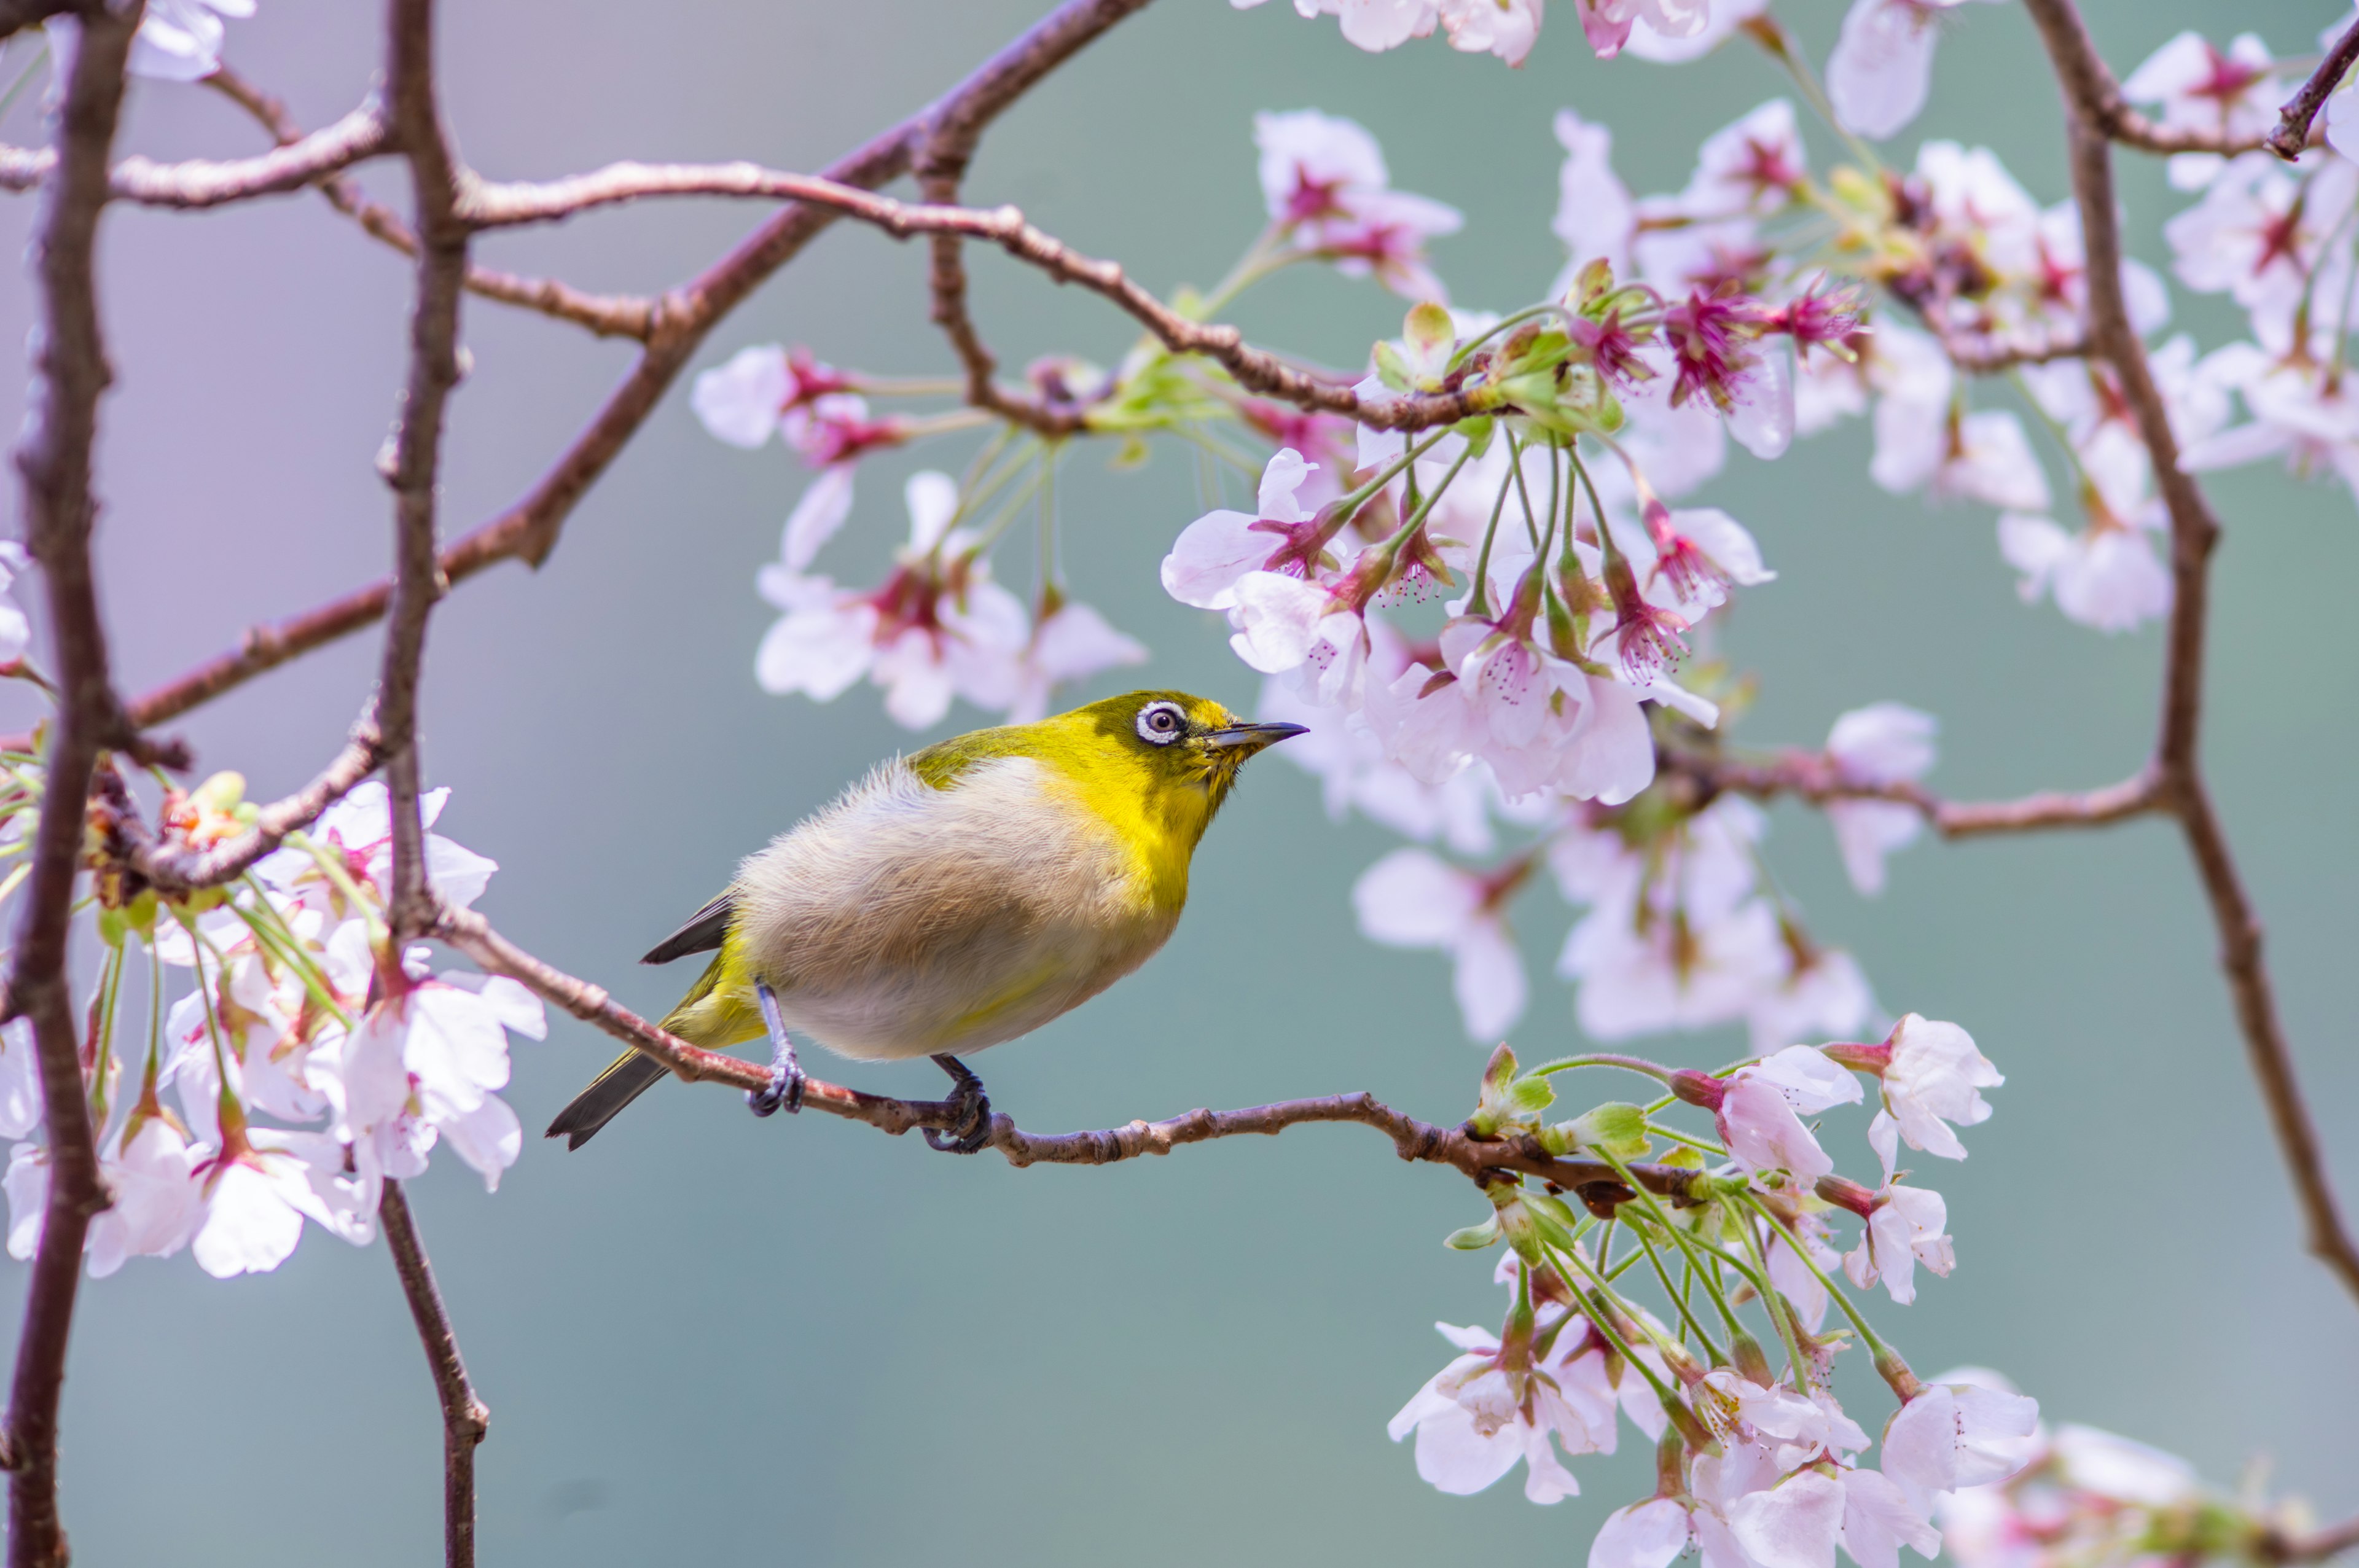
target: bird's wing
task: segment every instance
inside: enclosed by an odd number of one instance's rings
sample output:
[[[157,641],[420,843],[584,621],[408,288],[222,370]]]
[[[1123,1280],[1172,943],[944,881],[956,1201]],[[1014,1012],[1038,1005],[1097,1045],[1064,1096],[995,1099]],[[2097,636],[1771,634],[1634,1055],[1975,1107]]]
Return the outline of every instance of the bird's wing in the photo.
[[[666,939],[648,951],[640,961],[644,964],[663,965],[684,956],[720,948],[735,913],[736,892],[733,889],[712,900]]]

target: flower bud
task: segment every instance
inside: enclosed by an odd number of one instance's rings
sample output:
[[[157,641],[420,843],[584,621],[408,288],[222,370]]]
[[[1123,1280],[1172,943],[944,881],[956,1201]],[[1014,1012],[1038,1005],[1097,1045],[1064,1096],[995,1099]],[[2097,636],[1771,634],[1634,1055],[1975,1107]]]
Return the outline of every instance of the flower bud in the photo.
[[[1718,1110],[1726,1096],[1727,1087],[1721,1079],[1712,1075],[1690,1069],[1679,1069],[1672,1074],[1669,1084],[1670,1091],[1683,1102],[1714,1111]]]
[[[1761,1344],[1749,1331],[1740,1325],[1734,1328],[1730,1349],[1732,1365],[1748,1381],[1767,1387],[1772,1383],[1773,1378],[1767,1358]]]
[[[1876,1205],[1875,1193],[1859,1184],[1838,1175],[1830,1174],[1819,1178],[1815,1185],[1815,1193],[1822,1200],[1864,1219],[1873,1214]]]

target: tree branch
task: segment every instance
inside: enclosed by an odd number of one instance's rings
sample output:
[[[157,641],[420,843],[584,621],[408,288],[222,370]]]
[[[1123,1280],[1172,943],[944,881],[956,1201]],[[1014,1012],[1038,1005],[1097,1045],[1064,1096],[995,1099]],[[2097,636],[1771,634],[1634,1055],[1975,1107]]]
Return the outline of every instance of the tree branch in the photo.
[[[466,288],[476,295],[571,322],[603,337],[620,336],[644,340],[652,329],[656,303],[639,297],[592,295],[555,280],[527,277],[471,263],[466,273]],[[393,209],[371,200],[351,181],[332,176],[317,182],[320,191],[334,209],[353,218],[364,232],[408,256],[417,256],[417,237]],[[306,137],[279,101],[258,91],[225,64],[203,82],[223,93],[263,126],[282,147],[302,142]]]
[[[458,322],[471,232],[458,211],[460,175],[440,115],[433,76],[433,0],[390,0],[386,15],[389,114],[395,138],[411,170],[419,243],[408,381],[390,462],[385,474],[396,502],[396,560],[375,703],[390,800],[393,868],[388,910],[395,949],[432,920],[420,812],[417,704],[429,616],[442,590],[437,548],[437,484],[447,399],[460,378]]]
[[[1390,1137],[1400,1158],[1448,1165],[1480,1182],[1497,1171],[1533,1175],[1610,1206],[1628,1192],[1605,1162],[1551,1156],[1533,1140],[1492,1141],[1418,1120],[1360,1092],[1217,1112],[1201,1108],[1160,1122],[1134,1121],[1120,1129],[1059,1134],[1025,1133],[1006,1114],[994,1115],[988,1144],[1016,1167],[1038,1163],[1103,1164],[1168,1152],[1189,1144],[1245,1134],[1273,1135],[1293,1126],[1320,1122],[1352,1122],[1372,1127]],[[657,1060],[686,1082],[715,1082],[748,1091],[766,1087],[771,1073],[761,1065],[690,1044],[614,1002],[603,987],[569,976],[516,947],[475,913],[445,908],[429,933],[465,953],[485,970],[516,979],[544,1000]],[[919,1128],[952,1130],[965,1112],[961,1101],[911,1101],[874,1095],[814,1079],[807,1081],[802,1106],[899,1135]],[[1686,1167],[1638,1165],[1632,1172],[1650,1191],[1683,1200],[1701,1173]]]
[[[2267,147],[2277,151],[2276,135],[2284,132],[2284,124],[2269,137],[2233,137],[2192,128],[2165,127],[2131,106],[2122,94],[2118,82],[2097,51],[2078,14],[2068,2],[2060,7],[2035,7],[2035,15],[2071,109],[2101,137],[2158,154],[2209,152],[2233,157]],[[2061,30],[2051,30],[2053,21]]]
[[[202,850],[183,844],[133,841],[123,859],[126,869],[151,886],[169,894],[226,884],[278,847],[288,834],[306,827],[374,770],[383,759],[374,697],[354,724],[343,748],[312,781],[296,793],[261,807],[254,823],[236,836]]]
[[[1838,761],[1824,752],[1791,751],[1765,762],[1749,762],[1664,749],[1658,752],[1658,768],[1691,780],[1704,800],[1723,790],[1760,800],[1789,796],[1821,806],[1847,800],[1884,800],[1914,807],[1945,838],[1964,838],[2055,828],[2103,826],[2168,809],[2157,772],[2150,768],[2117,784],[2079,792],[2047,791],[2005,801],[1960,802],[1942,799],[1912,782],[1866,783],[1846,775]]]
[[[2359,1516],[2333,1525],[2302,1533],[2288,1533],[2274,1526],[2263,1531],[2254,1550],[2262,1562],[2278,1564],[2302,1564],[2321,1563],[2359,1545]]]
[[[135,0],[124,8],[94,5],[83,10],[55,130],[58,157],[33,241],[41,315],[33,350],[36,384],[28,424],[16,449],[29,550],[42,567],[58,669],[59,711],[47,758],[46,792],[30,855],[31,871],[8,981],[10,1005],[31,1022],[43,1094],[49,1185],[42,1229],[28,1281],[2,1449],[10,1473],[8,1559],[11,1568],[52,1568],[68,1559],[57,1498],[58,1412],[88,1221],[108,1205],[88,1110],[67,966],[71,908],[84,833],[84,808],[98,755],[123,726],[94,589],[90,544],[95,514],[91,469],[99,400],[111,379],[97,305],[94,254],[98,224],[108,194],[108,160],[120,119],[126,61],[142,7]]]
[[[2327,98],[2339,85],[2355,59],[2359,59],[2359,21],[2355,21],[2340,37],[2309,80],[2282,108],[2278,126],[2265,139],[2264,146],[2288,162],[2295,159],[2311,144],[2312,124]]]
[[[399,1182],[386,1177],[378,1213],[438,1392],[444,1427],[446,1548],[446,1568],[473,1568],[475,1543],[474,1454],[487,1432],[490,1412],[472,1384],[445,1305]]]
[[[1118,263],[1091,258],[1028,223],[1015,206],[976,210],[944,200],[907,203],[837,179],[783,172],[742,162],[714,166],[622,164],[542,185],[514,183],[470,187],[462,211],[478,228],[549,222],[603,205],[654,196],[712,195],[787,198],[853,217],[900,239],[924,233],[935,237],[936,320],[946,325],[968,370],[970,400],[1052,435],[1077,431],[1083,419],[988,391],[992,361],[964,316],[964,273],[954,246],[961,237],[987,241],[1060,283],[1074,283],[1112,301],[1144,325],[1168,350],[1213,358],[1246,388],[1310,409],[1343,414],[1375,427],[1412,430],[1454,422],[1482,411],[1470,393],[1362,396],[1348,383],[1310,373],[1269,352],[1246,347],[1236,327],[1189,319],[1130,280]],[[2014,363],[2082,351],[2072,344],[2020,350]],[[947,274],[940,243],[952,244]]]
[[[528,493],[509,509],[455,541],[440,557],[443,579],[451,585],[504,560],[519,559],[537,567],[553,547],[566,517],[635,434],[714,325],[835,220],[835,211],[814,202],[797,201],[773,216],[702,275],[652,306],[645,351],[583,430]],[[930,122],[956,123],[978,130],[1080,49],[1146,4],[1147,0],[1067,0],[939,101],[831,166],[824,178],[846,187],[877,186],[908,171],[915,139]],[[288,660],[365,627],[386,613],[392,584],[382,579],[285,621],[248,628],[237,646],[137,698],[127,709],[132,722],[143,727],[166,721]]]
[[[2161,804],[2180,821],[2220,932],[2223,965],[2245,1047],[2308,1227],[2310,1249],[2359,1297],[2359,1249],[2344,1226],[2277,1009],[2263,956],[2261,926],[2234,863],[2201,771],[2199,744],[2209,598],[2208,565],[2221,528],[2199,484],[2180,469],[2176,439],[2141,343],[2129,319],[2120,280],[2122,254],[2104,95],[2118,95],[2071,0],[2027,0],[2066,94],[2071,170],[2084,237],[2092,351],[2113,366],[2133,415],[2171,521],[2173,597],[2167,642],[2162,709],[2152,770]]]
[[[386,150],[388,130],[378,106],[372,99],[321,131],[281,144],[275,151],[254,158],[229,161],[196,160],[160,165],[137,155],[121,160],[111,171],[109,188],[113,198],[147,205],[195,211],[299,189]],[[36,187],[56,167],[55,150],[0,146],[0,189],[21,190]]]

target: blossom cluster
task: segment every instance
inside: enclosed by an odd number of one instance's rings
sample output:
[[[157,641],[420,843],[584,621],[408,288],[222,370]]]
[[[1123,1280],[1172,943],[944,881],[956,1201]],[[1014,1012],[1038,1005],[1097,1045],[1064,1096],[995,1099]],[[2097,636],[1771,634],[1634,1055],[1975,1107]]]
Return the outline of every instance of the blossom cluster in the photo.
[[[1967,1489],[2005,1482],[2032,1458],[2038,1407],[1992,1375],[1964,1371],[1921,1382],[1843,1291],[1882,1283],[1896,1304],[1913,1301],[1918,1265],[1946,1276],[1955,1262],[1940,1196],[1908,1182],[1894,1163],[1900,1143],[1944,1158],[1964,1157],[1956,1131],[1991,1114],[1980,1092],[2003,1081],[1962,1028],[1909,1014],[1883,1042],[1790,1046],[1720,1074],[1669,1069],[1629,1057],[1571,1057],[1521,1072],[1506,1047],[1495,1054],[1470,1130],[1484,1137],[1526,1136],[1551,1154],[1597,1161],[1613,1178],[1579,1188],[1586,1215],[1518,1180],[1493,1184],[1491,1218],[1450,1238],[1455,1248],[1510,1243],[1495,1277],[1514,1290],[1501,1331],[1437,1325],[1461,1354],[1427,1382],[1390,1422],[1396,1442],[1414,1438],[1418,1474],[1444,1492],[1479,1492],[1523,1463],[1528,1498],[1550,1504],[1581,1489],[1566,1460],[1614,1450],[1623,1417],[1658,1447],[1655,1493],[1610,1515],[1591,1549],[1592,1568],[1660,1568],[1692,1548],[1715,1568],[1831,1568],[1839,1547],[1864,1568],[1892,1568],[1904,1544],[1930,1558],[1941,1547],[1934,1516]],[[1551,1075],[1583,1066],[1612,1066],[1655,1076],[1670,1092],[1653,1107],[1608,1103],[1550,1126]],[[1877,1108],[1868,1134],[1884,1174],[1874,1190],[1840,1177],[1808,1119],[1866,1098],[1860,1076],[1873,1081]],[[1900,1403],[1874,1440],[1836,1398],[1832,1362],[1857,1336]],[[1659,1119],[1673,1102],[1708,1110],[1713,1136],[1693,1136]],[[1759,1305],[1786,1365],[1777,1372],[1740,1307]],[[1661,1315],[1633,1298],[1640,1279],[1662,1286]],[[1840,1253],[1835,1227],[1858,1219],[1857,1244]],[[1658,1139],[1671,1145],[1663,1161],[1641,1170]],[[1676,1205],[1648,1185],[1669,1175]],[[1827,1325],[1838,1304],[1848,1328]]]
[[[384,916],[392,874],[392,827],[385,785],[364,783],[230,888],[168,903],[101,877],[103,966],[96,989],[92,1056],[85,1072],[103,1181],[114,1201],[92,1222],[86,1250],[93,1275],[112,1274],[130,1256],[168,1256],[186,1248],[215,1277],[277,1269],[296,1249],[306,1220],[355,1245],[370,1241],[385,1180],[421,1174],[435,1146],[445,1143],[492,1188],[521,1151],[521,1126],[498,1092],[509,1081],[508,1035],[544,1036],[542,1004],[513,979],[432,970],[425,946],[391,953]],[[21,1020],[0,1031],[0,1135],[16,1139],[5,1173],[9,1254],[27,1259],[38,1245],[46,1210],[49,1151],[31,1137],[43,1114],[30,1029]],[[239,831],[252,815],[234,773],[167,798],[164,823],[174,842],[202,850]],[[426,869],[437,897],[463,909],[483,893],[496,864],[439,835],[428,835]],[[143,1031],[117,1016],[124,979],[137,947],[147,948],[150,1016]],[[167,1007],[168,974],[184,969],[196,984]],[[440,789],[420,800],[429,826],[448,798]]]

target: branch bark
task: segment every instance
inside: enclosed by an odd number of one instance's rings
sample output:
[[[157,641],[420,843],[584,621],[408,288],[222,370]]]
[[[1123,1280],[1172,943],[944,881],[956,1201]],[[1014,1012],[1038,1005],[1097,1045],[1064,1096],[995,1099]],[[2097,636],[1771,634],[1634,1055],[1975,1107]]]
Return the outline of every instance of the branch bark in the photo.
[[[836,219],[833,209],[799,200],[775,214],[705,272],[652,306],[644,352],[585,427],[529,492],[510,508],[452,543],[439,559],[444,580],[451,585],[499,562],[516,559],[537,567],[548,556],[574,505],[612,463],[715,325]],[[1148,0],[1067,0],[926,110],[832,164],[823,177],[844,187],[870,188],[908,173],[916,142],[930,123],[958,124],[975,133],[1079,49],[1147,4]],[[367,626],[386,613],[393,585],[382,579],[284,621],[248,628],[237,646],[134,700],[127,710],[133,722],[143,727],[164,722],[287,661]]]
[[[2282,159],[2292,161],[2311,144],[2313,121],[2359,55],[2359,21],[2355,21],[2340,37],[2311,76],[2282,109],[2278,126],[2266,138],[2264,145]]]
[[[185,210],[199,210],[299,189],[386,150],[388,130],[377,103],[371,100],[320,132],[284,143],[270,153],[253,158],[229,161],[196,160],[160,165],[137,155],[123,159],[110,171],[109,187],[113,198],[146,205]],[[56,151],[0,146],[0,189],[24,190],[40,184],[56,168]]]
[[[2027,0],[2055,67],[2066,102],[2071,170],[2084,237],[2092,351],[2115,370],[2170,518],[2173,600],[2168,632],[2162,708],[2152,769],[2160,803],[2180,823],[2219,930],[2222,963],[2242,1036],[2307,1226],[2310,1249],[2359,1298],[2359,1249],[2343,1221],[2278,1014],[2264,958],[2261,929],[2202,776],[2199,747],[2209,600],[2209,563],[2221,526],[2199,484],[2180,468],[2178,445],[2141,342],[2130,322],[2121,284],[2122,248],[2108,136],[2108,104],[2119,97],[2071,0]]]
[[[84,831],[83,808],[99,753],[122,730],[93,581],[90,544],[95,515],[91,468],[99,400],[111,379],[97,305],[94,256],[98,224],[108,193],[108,160],[120,119],[126,60],[142,7],[136,0],[123,7],[92,5],[83,11],[56,126],[56,177],[47,183],[33,246],[40,307],[31,417],[16,450],[30,555],[42,566],[58,671],[59,710],[46,761],[48,776],[8,982],[10,1005],[31,1021],[43,1092],[49,1183],[42,1230],[29,1277],[4,1436],[10,1477],[8,1559],[11,1568],[51,1568],[68,1558],[57,1498],[58,1413],[88,1221],[108,1206],[85,1094],[67,967],[70,923]]]
[[[470,293],[577,324],[597,336],[644,339],[651,329],[655,302],[636,296],[596,296],[554,279],[532,278],[469,263],[465,285]],[[333,208],[354,220],[364,232],[412,259],[418,254],[418,239],[407,222],[390,208],[371,200],[350,181],[332,175],[317,182],[319,190]],[[254,88],[226,64],[204,81],[255,120],[283,147],[307,139],[281,102]]]
[[[1885,800],[1910,806],[1946,838],[1963,838],[2058,828],[2082,828],[2104,826],[2168,809],[2158,773],[2152,767],[2119,783],[2084,791],[2047,791],[2002,801],[1962,802],[1945,800],[1912,782],[1868,783],[1847,776],[1834,758],[1821,752],[1790,752],[1767,762],[1751,762],[1664,750],[1658,752],[1660,771],[1686,776],[1705,797],[1725,790],[1760,800],[1789,796],[1821,806],[1847,800]]]
[[[254,823],[236,836],[203,850],[179,844],[133,844],[125,857],[126,868],[150,885],[167,893],[190,892],[230,882],[278,847],[289,834],[306,827],[376,768],[383,757],[374,697],[354,724],[342,749],[316,777],[298,792],[261,807]]]
[[[1621,1189],[1614,1168],[1601,1162],[1551,1156],[1532,1139],[1479,1140],[1465,1130],[1425,1123],[1359,1092],[1223,1111],[1198,1109],[1157,1123],[1136,1120],[1116,1129],[1049,1135],[1024,1132],[1005,1113],[994,1114],[988,1144],[1016,1167],[1038,1163],[1103,1164],[1169,1152],[1185,1145],[1246,1134],[1274,1135],[1290,1127],[1320,1122],[1348,1122],[1369,1126],[1389,1137],[1402,1159],[1448,1165],[1480,1182],[1495,1171],[1530,1174],[1606,1203],[1616,1201],[1604,1188]],[[462,951],[485,970],[512,978],[551,1004],[659,1062],[685,1082],[714,1082],[747,1091],[766,1087],[771,1074],[764,1065],[690,1044],[614,1002],[603,988],[563,973],[515,946],[473,912],[442,909],[429,934]],[[806,1085],[802,1106],[898,1136],[915,1129],[953,1130],[965,1110],[959,1101],[911,1101],[874,1095],[812,1078]],[[1686,1167],[1638,1165],[1632,1172],[1651,1192],[1683,1200],[1701,1173]]]
[[[447,1568],[472,1568],[475,1559],[474,1456],[487,1432],[490,1412],[469,1379],[454,1330],[399,1181],[386,1179],[378,1214],[437,1389],[444,1432],[445,1474],[445,1549]]]
[[[393,135],[411,170],[419,243],[408,380],[386,479],[395,500],[395,567],[375,704],[392,815],[393,864],[388,912],[395,949],[431,922],[419,796],[418,697],[429,617],[442,590],[437,550],[437,487],[447,400],[459,380],[459,309],[468,257],[469,230],[459,214],[460,174],[440,112],[433,73],[433,0],[391,0],[387,9],[387,85]]]

